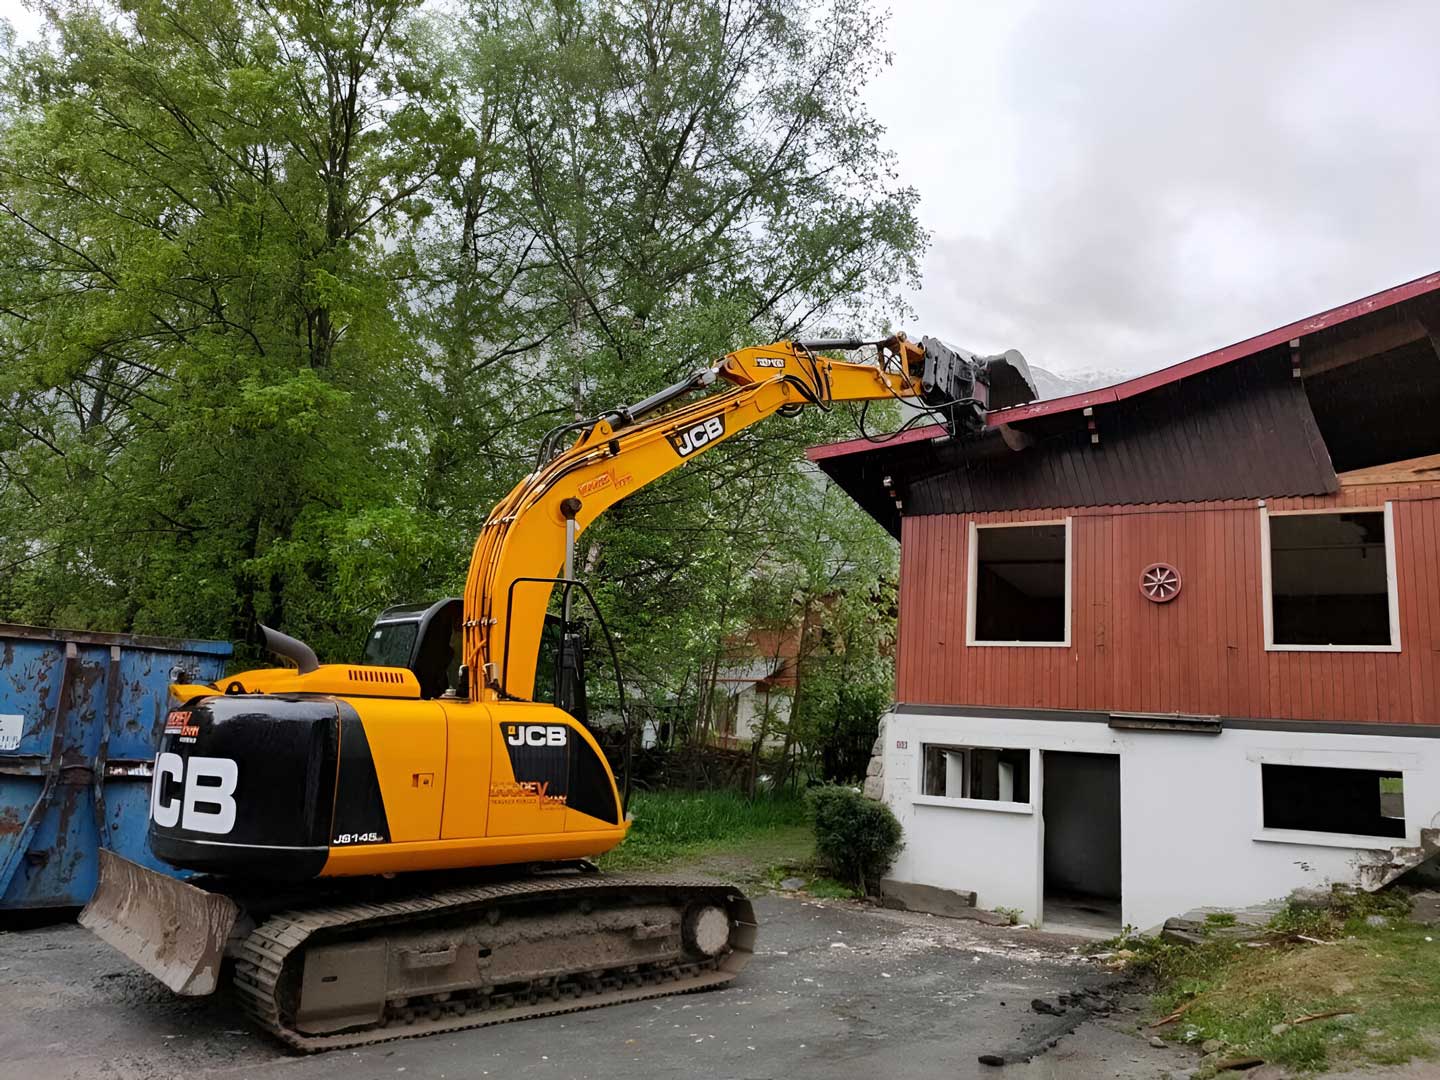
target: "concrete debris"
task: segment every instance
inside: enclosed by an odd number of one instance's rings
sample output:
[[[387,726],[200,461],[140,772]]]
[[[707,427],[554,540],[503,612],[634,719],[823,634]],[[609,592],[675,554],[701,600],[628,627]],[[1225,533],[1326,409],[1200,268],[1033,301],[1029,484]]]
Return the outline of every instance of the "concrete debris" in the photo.
[[[1246,1071],[1265,1065],[1265,1059],[1253,1056],[1241,1056],[1221,1060],[1214,1064],[1214,1068],[1217,1072],[1232,1071]]]
[[[1226,940],[1238,943],[1257,940],[1265,935],[1266,931],[1263,927],[1243,924],[1226,925],[1177,917],[1172,917],[1165,922],[1160,935],[1162,940],[1176,944],[1196,945],[1215,940]]]
[[[1107,1016],[1116,1008],[1114,996],[1086,987],[1058,994],[1054,1000],[1037,998],[1030,1002],[1031,1011],[1058,1019],[1041,1022],[1027,1032],[1019,1043],[1006,1050],[988,1052],[979,1056],[980,1063],[993,1066],[1028,1062],[1056,1046],[1063,1037],[1070,1034],[1092,1017]]]
[[[1149,1045],[1157,1049],[1165,1049],[1168,1045],[1165,1040],[1157,1036],[1150,1036],[1148,1040]]]
[[[1411,895],[1412,907],[1409,917],[1411,921],[1423,926],[1431,926],[1440,925],[1440,892],[1432,890],[1420,890]]]
[[[1301,887],[1292,891],[1289,896],[1288,902],[1291,907],[1300,910],[1307,910],[1320,911],[1327,910],[1330,906],[1333,894],[1329,888],[1315,887]]]
[[[1199,945],[1206,940],[1202,927],[1198,924],[1189,923],[1185,920],[1173,917],[1164,924],[1160,936],[1162,940],[1173,944],[1190,945]]]
[[[1409,873],[1412,878],[1433,874],[1436,857],[1440,852],[1440,828],[1421,828],[1419,846],[1378,849],[1378,859],[1371,863],[1361,863],[1358,868],[1362,887],[1369,892],[1379,891]]]
[[[804,888],[806,884],[805,878],[791,876],[785,878],[780,881],[779,886],[782,890],[789,891],[796,891]]]
[[[1005,925],[1009,922],[1005,917],[976,908],[976,895],[974,891],[948,889],[930,885],[911,883],[886,878],[879,881],[882,905],[889,908],[934,914],[949,918],[968,919],[994,925]]]
[[[1228,909],[1208,907],[1197,908],[1166,920],[1160,935],[1163,940],[1178,944],[1194,945],[1211,940],[1225,940],[1240,943],[1253,942],[1265,936],[1267,926],[1283,906],[1279,901],[1240,909]]]

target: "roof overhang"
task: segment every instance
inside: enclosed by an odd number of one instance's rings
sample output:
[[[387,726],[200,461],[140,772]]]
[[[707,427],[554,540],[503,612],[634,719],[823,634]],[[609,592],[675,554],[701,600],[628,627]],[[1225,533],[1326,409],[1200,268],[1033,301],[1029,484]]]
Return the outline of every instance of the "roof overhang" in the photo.
[[[1055,484],[1035,484],[1035,470],[1029,463],[1009,476],[1002,462],[1072,448],[1075,438],[1104,448],[1117,430],[1152,431],[1144,452],[1153,453],[1163,424],[1194,426],[1196,410],[1201,414],[1199,429],[1170,433],[1170,443],[1254,436],[1262,441],[1255,450],[1293,460],[1258,463],[1283,490],[1254,491],[1264,478],[1241,469],[1222,484],[1177,480],[1173,495],[1158,494],[1158,501],[1190,501],[1197,498],[1323,493],[1336,489],[1333,469],[1303,393],[1286,393],[1286,376],[1315,376],[1428,336],[1440,317],[1415,317],[1440,300],[1440,272],[1397,286],[1136,378],[1079,394],[1000,409],[985,414],[986,435],[961,442],[951,439],[941,424],[916,427],[885,441],[857,439],[809,448],[806,455],[897,536],[902,512],[944,512],[945,500],[931,499],[927,508],[905,505],[916,484],[963,472],[972,490],[981,472],[990,488],[1010,484],[1005,506],[1089,505],[1097,501],[1157,501],[1157,493],[1165,491],[1165,478],[1150,478],[1154,482],[1101,484],[1099,478],[1074,475],[1077,464],[1084,473],[1088,459],[1073,456],[1053,467],[1074,479],[1074,501],[1052,502]],[[959,513],[975,507],[964,499],[950,500]]]

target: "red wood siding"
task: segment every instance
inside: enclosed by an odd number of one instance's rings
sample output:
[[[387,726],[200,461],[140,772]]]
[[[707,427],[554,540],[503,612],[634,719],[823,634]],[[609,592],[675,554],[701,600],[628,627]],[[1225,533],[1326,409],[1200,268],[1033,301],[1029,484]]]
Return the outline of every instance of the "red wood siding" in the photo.
[[[906,703],[1208,714],[1250,718],[1402,723],[1440,723],[1440,483],[1346,487],[1333,496],[1268,500],[1271,511],[1380,506],[1393,501],[1401,642],[1399,653],[1267,652],[1264,647],[1260,511],[1256,501],[1098,507],[905,517],[902,532],[896,699]],[[1072,518],[1072,628],[1070,648],[971,646],[965,644],[968,524],[1053,520]],[[1137,589],[1142,568],[1157,561],[1173,564],[1184,578],[1183,593],[1169,604],[1152,604]]]

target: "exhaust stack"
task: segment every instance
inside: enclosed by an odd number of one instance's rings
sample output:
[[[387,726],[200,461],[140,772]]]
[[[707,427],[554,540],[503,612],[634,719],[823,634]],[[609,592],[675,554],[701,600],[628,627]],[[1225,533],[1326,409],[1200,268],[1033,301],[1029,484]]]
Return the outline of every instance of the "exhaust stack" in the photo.
[[[279,656],[294,661],[300,674],[307,674],[316,670],[319,666],[318,658],[310,647],[297,639],[262,624],[258,624],[262,639],[263,646],[269,651]]]

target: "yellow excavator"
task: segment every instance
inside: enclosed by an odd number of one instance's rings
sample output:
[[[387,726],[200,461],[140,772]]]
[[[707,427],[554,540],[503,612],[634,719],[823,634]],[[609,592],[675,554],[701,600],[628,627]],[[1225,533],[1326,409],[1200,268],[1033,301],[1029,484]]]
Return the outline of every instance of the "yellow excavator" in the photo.
[[[181,995],[209,995],[230,970],[237,1002],[259,1026],[300,1052],[346,1047],[718,986],[733,980],[751,954],[757,928],[752,906],[737,887],[703,880],[601,873],[588,861],[621,843],[628,830],[629,750],[617,780],[587,720],[583,625],[572,610],[591,595],[572,567],[576,538],[606,508],[767,416],[838,402],[900,399],[945,422],[955,437],[983,428],[985,410],[1034,398],[1027,368],[1017,352],[984,359],[929,338],[917,345],[898,335],[881,340],[786,341],[744,349],[639,403],[554,430],[543,442],[537,465],[491,513],[476,542],[463,599],[386,610],[371,629],[361,664],[322,664],[304,643],[263,627],[266,646],[295,665],[238,673],[214,685],[175,685],[153,769],[148,840],[156,857],[193,876],[181,881],[102,851],[100,883],[79,921]],[[874,347],[874,361],[848,362],[824,354]]]

